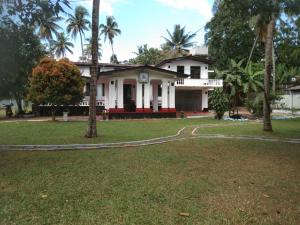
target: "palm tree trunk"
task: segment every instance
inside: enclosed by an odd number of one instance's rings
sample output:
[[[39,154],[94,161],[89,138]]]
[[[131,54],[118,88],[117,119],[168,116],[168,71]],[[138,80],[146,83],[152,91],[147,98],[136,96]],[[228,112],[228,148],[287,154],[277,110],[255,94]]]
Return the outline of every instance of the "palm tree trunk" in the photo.
[[[81,43],[82,56],[83,58],[83,50],[84,52],[83,47],[83,43],[82,36],[81,32],[79,32]]]
[[[273,85],[272,89],[274,94],[275,94],[276,88],[276,66],[275,51],[274,42],[272,42],[272,60],[273,72],[272,70],[273,78]]]
[[[254,50],[258,40],[259,36],[259,34],[257,34],[254,42],[251,50],[250,55],[247,62],[246,66],[247,68],[251,60]]]
[[[100,0],[93,0],[92,24],[92,60],[91,73],[90,90],[89,111],[89,118],[87,131],[85,136],[88,138],[92,138],[97,137],[96,116],[96,88],[98,69],[98,36],[99,30],[98,32],[99,22],[99,16]]]
[[[111,43],[112,53],[113,58],[115,55],[113,45],[113,43]]]
[[[275,16],[273,13],[271,21],[268,23],[267,32],[267,36],[265,46],[265,65],[264,86],[264,91],[263,112],[263,118],[264,116],[263,129],[265,131],[272,131],[271,116],[270,95],[270,81],[272,70],[272,53],[273,39],[275,24]]]
[[[56,109],[54,105],[52,105],[51,108],[52,121],[55,121],[56,118],[55,117]]]

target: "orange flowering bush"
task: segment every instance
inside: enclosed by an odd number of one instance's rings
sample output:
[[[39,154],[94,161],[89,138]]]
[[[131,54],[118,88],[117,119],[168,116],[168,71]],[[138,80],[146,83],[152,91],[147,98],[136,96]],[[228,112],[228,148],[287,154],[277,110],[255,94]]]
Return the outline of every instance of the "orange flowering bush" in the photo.
[[[52,108],[52,115],[55,120],[55,107],[58,106],[76,105],[80,103],[84,97],[83,92],[84,84],[84,80],[82,79],[80,71],[78,67],[70,62],[68,59],[62,59],[57,61],[51,58],[43,58],[40,62],[38,66],[34,68],[31,76],[29,80],[28,99],[32,101],[33,103],[41,105],[50,105]]]

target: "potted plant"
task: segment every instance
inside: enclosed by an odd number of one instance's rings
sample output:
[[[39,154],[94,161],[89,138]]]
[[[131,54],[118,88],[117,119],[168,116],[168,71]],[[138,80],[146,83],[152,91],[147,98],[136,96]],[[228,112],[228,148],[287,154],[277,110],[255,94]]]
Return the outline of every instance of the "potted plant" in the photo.
[[[63,121],[66,122],[68,121],[68,118],[69,110],[65,108],[63,112]]]
[[[102,112],[102,118],[103,120],[107,120],[107,112],[108,111],[104,110]]]

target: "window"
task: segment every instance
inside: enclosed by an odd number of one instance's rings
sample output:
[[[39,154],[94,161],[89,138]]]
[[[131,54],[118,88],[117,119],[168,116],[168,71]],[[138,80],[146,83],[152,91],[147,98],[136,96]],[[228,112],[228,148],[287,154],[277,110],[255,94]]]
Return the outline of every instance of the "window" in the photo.
[[[177,73],[184,74],[184,66],[177,66]]]
[[[200,77],[201,71],[201,67],[199,66],[191,66],[191,79],[198,79],[202,78]]]

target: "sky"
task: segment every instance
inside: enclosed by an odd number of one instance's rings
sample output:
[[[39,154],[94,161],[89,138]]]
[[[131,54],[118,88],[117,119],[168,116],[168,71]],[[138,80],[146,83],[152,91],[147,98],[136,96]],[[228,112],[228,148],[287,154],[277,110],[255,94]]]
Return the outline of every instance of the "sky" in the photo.
[[[122,32],[123,33],[114,39],[114,49],[119,61],[127,60],[134,57],[138,46],[146,44],[150,47],[154,47],[159,48],[164,42],[163,36],[168,37],[166,30],[168,29],[172,32],[176,23],[186,27],[186,31],[195,32],[199,30],[194,40],[199,45],[204,44],[204,26],[212,17],[211,7],[212,9],[213,0],[100,0],[100,23],[105,23],[107,16],[114,16]],[[111,48],[108,42],[104,43],[104,38],[101,36],[102,50],[102,57],[101,62],[109,62],[112,54]],[[70,0],[73,9],[68,11],[71,13],[79,5],[86,7],[91,15],[92,7],[92,0]],[[66,55],[73,61],[78,61],[81,52],[79,36],[73,42],[76,46],[72,49],[74,53]],[[91,37],[91,30],[85,33],[86,38]],[[60,26],[64,27],[66,26],[63,22]]]

